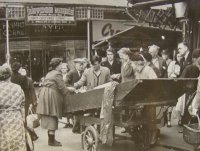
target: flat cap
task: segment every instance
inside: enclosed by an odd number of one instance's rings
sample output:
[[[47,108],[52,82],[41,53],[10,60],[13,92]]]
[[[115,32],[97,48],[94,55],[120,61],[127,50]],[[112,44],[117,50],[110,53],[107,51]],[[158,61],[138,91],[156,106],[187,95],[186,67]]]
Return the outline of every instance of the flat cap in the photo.
[[[81,58],[77,58],[72,61],[75,63],[84,63],[85,61]]]
[[[147,47],[150,48],[148,49],[153,48],[159,50],[160,48],[160,47],[154,44]]]

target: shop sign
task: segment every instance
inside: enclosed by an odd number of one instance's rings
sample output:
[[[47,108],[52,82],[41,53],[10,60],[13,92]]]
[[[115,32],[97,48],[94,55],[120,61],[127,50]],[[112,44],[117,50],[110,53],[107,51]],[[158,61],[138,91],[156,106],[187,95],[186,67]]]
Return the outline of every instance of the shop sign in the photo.
[[[26,24],[34,25],[51,24],[69,25],[75,25],[75,8],[73,7],[65,7],[47,6],[26,6]]]
[[[93,30],[94,31],[96,32],[93,32],[93,41],[99,41],[103,40],[108,37],[113,35],[119,32],[129,28],[129,26],[124,25],[124,22],[120,21],[94,21],[92,22]]]
[[[22,37],[27,35],[26,33],[25,26],[25,22],[23,21],[15,21],[11,20],[13,21],[9,21],[9,28],[8,26],[9,32],[9,37],[13,38],[14,37]],[[5,38],[6,36],[6,22],[4,21],[0,21],[0,38]]]

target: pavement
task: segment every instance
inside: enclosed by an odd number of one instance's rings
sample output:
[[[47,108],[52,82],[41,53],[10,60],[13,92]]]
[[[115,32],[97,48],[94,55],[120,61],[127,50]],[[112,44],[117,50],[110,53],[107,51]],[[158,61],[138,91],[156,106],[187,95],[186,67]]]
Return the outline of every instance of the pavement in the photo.
[[[81,143],[81,135],[79,134],[74,134],[70,128],[63,128],[64,124],[60,123],[59,124],[59,128],[56,132],[56,139],[61,142],[63,146],[61,147],[52,147],[48,146],[48,143],[47,130],[41,129],[41,127],[36,128],[35,130],[37,134],[40,138],[34,142],[35,150],[36,151],[80,151],[82,150]],[[149,151],[192,151],[193,147],[190,145],[185,143],[183,139],[183,134],[178,132],[183,129],[182,128],[182,127],[177,126],[178,121],[174,120],[172,122],[172,127],[170,128],[164,127],[160,129],[160,137],[156,146],[148,150]],[[135,145],[131,138],[129,134],[122,134],[120,128],[117,128],[116,131],[117,136],[121,136],[115,138],[115,142],[111,148],[104,150],[100,150],[103,151],[134,151],[135,149]],[[38,88],[37,91],[35,92],[38,92]]]
[[[81,143],[81,135],[72,133],[71,129],[69,128],[63,128],[64,124],[60,123],[59,124],[59,128],[56,132],[56,139],[61,142],[63,146],[61,147],[51,147],[47,145],[48,139],[47,134],[47,130],[42,129],[39,127],[35,129],[36,132],[39,137],[39,139],[34,142],[35,150],[36,151],[80,151],[82,150]],[[161,133],[160,138],[157,145],[149,150],[150,151],[191,151],[193,150],[192,146],[189,145],[184,142],[182,133],[178,133],[181,129],[181,127],[176,126],[174,122],[171,128],[169,128],[165,127],[161,128]],[[102,150],[100,151],[131,151],[135,150],[135,145],[133,141],[131,139],[129,134],[121,134],[121,129],[117,128],[116,132],[118,136],[122,135],[122,137],[118,137],[111,148]]]

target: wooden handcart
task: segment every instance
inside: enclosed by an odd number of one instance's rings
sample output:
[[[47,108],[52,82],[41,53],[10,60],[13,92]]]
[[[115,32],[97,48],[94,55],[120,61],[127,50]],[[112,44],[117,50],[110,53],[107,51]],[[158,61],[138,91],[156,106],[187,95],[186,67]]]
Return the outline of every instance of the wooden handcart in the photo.
[[[135,142],[138,150],[143,151],[149,147],[150,143],[150,139],[153,129],[151,128],[162,123],[162,118],[158,118],[158,112],[156,112],[156,108],[159,107],[173,105],[176,103],[178,98],[184,93],[191,90],[196,88],[197,80],[193,79],[181,79],[177,80],[169,79],[159,79],[155,80],[135,80],[119,84],[116,88],[114,94],[114,101],[112,109],[112,113],[114,118],[114,126],[124,127],[130,134]],[[91,151],[96,151],[98,147],[100,141],[99,137],[101,120],[98,114],[101,108],[104,91],[104,88],[102,88],[72,95],[68,96],[66,102],[67,102],[66,107],[65,113],[83,113],[79,114],[82,136],[82,145],[84,150]],[[85,113],[89,113],[88,116],[84,116]]]

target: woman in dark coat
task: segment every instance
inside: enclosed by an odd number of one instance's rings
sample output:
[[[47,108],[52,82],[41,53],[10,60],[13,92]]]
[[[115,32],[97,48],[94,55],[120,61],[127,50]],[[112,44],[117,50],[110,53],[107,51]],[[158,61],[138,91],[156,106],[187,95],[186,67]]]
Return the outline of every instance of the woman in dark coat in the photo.
[[[61,71],[62,63],[62,59],[58,58],[53,58],[50,62],[50,66],[51,70],[48,72],[44,80],[44,84],[39,94],[39,100],[37,108],[37,113],[42,116],[41,117],[41,124],[42,128],[47,129],[48,129],[48,138],[49,136],[48,145],[51,146],[62,146],[61,143],[55,140],[55,132],[58,128],[58,118],[62,118],[62,110],[64,102],[64,97],[68,92],[72,92],[76,90],[73,88],[69,88],[65,87]]]

